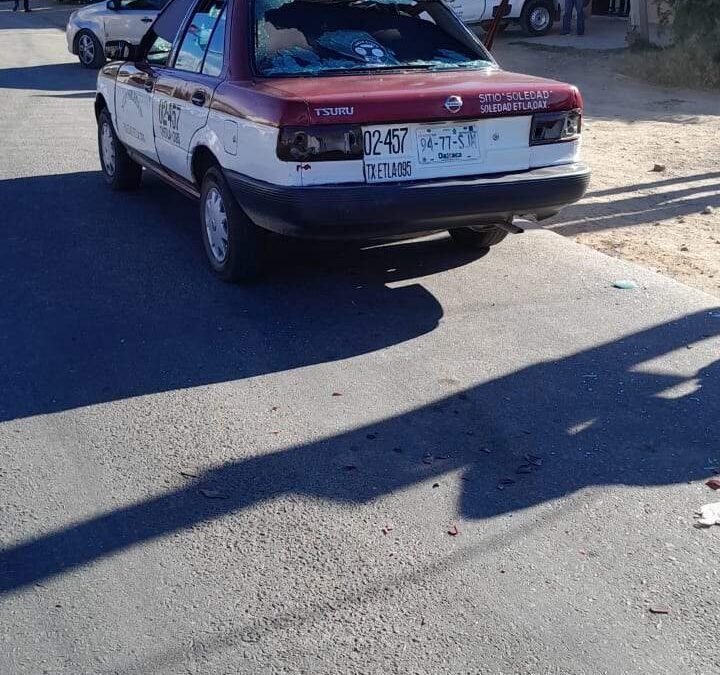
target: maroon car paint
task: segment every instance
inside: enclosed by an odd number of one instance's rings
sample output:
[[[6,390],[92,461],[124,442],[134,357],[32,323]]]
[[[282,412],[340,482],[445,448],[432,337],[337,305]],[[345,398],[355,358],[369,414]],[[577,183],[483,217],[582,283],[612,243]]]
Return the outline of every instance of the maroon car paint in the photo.
[[[261,78],[254,76],[251,69],[253,44],[249,15],[252,3],[247,0],[235,0],[232,5],[229,51],[230,60],[226,80],[217,88],[212,107],[228,114],[274,126],[348,123],[380,123],[476,119],[514,115],[527,115],[537,112],[582,109],[583,101],[577,87],[553,80],[506,72],[496,68],[439,72],[422,72],[418,71],[363,75],[355,74],[331,76],[279,78]],[[504,95],[539,91],[550,93],[546,107],[538,110],[497,113],[481,112],[480,95]],[[352,116],[322,116],[315,113],[316,108],[353,108]],[[442,105],[451,94],[463,98],[463,107],[457,114],[450,113]]]
[[[307,103],[301,99],[290,99],[285,95],[269,86],[263,86],[251,81],[239,82],[222,82],[216,90],[211,108],[220,113],[270,126],[299,125],[308,125],[310,121]]]
[[[431,73],[401,73],[377,75],[270,79],[259,79],[249,82],[226,82],[217,89],[215,107],[227,113],[276,126],[318,124],[336,124],[340,122],[379,123],[477,119],[583,108],[582,98],[576,87],[559,82],[496,70]],[[453,95],[463,98],[463,107],[457,114],[444,109],[445,99]],[[489,112],[482,106],[512,106],[514,102],[518,107],[515,111]],[[328,109],[351,109],[352,114],[322,115],[317,110]],[[522,107],[530,104],[536,99],[543,105],[533,110]],[[481,101],[499,97],[501,103],[485,104]],[[529,102],[523,100],[527,95]]]

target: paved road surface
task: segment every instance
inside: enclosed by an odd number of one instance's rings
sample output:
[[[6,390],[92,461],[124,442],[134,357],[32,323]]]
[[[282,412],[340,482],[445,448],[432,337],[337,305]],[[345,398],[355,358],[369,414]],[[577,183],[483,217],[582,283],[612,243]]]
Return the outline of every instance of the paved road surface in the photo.
[[[444,673],[521,674],[718,673],[718,639],[720,530],[694,530],[692,511],[713,497],[703,483],[718,455],[720,321],[711,297],[539,230],[510,240],[479,260],[459,253],[443,237],[360,252],[287,244],[277,250],[272,278],[252,288],[222,286],[205,269],[194,205],[151,178],[136,195],[111,194],[98,172],[92,111],[92,76],[70,61],[62,35],[39,13],[27,17],[0,10],[0,139],[0,289],[0,670],[2,674]],[[641,284],[636,291],[613,290],[611,281],[631,277]],[[515,473],[527,453],[542,459],[530,474]],[[651,614],[654,605],[668,605],[670,615]],[[197,478],[180,475],[195,466]]]

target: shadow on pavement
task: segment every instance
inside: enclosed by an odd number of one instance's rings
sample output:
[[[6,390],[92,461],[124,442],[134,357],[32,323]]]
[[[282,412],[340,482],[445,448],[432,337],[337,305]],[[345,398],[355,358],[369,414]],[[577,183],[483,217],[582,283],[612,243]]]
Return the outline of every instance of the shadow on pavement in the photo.
[[[656,184],[647,184],[628,186],[621,191],[616,189],[589,193],[587,198],[614,194],[619,195],[610,201],[595,203],[584,200],[578,203],[567,206],[560,214],[544,225],[548,228],[565,236],[572,236],[587,232],[650,224],[659,221],[701,213],[705,207],[720,208],[720,181],[713,185],[687,185],[685,181],[689,183],[710,180],[720,175],[714,172],[688,179],[681,179],[676,182],[684,184],[682,188],[650,193],[640,191],[648,188],[663,187],[673,184],[669,181],[660,181]],[[621,198],[622,192],[631,194]]]
[[[596,197],[616,195],[647,189],[654,189],[674,185],[688,186],[693,183],[702,182],[717,179],[718,182],[716,187],[720,190],[720,171],[695,174],[687,176],[679,176],[631,185],[624,185],[617,187],[600,190],[589,191],[585,197]],[[707,187],[699,186],[694,189],[696,191],[707,191]],[[687,189],[691,195],[693,188],[688,187]]]
[[[411,283],[392,288],[385,284],[434,273],[476,260],[480,254],[461,252],[446,239],[417,241],[367,250],[277,239],[268,279],[255,286],[228,286],[217,281],[209,271],[201,245],[197,205],[152,178],[135,194],[112,193],[99,172],[80,173],[0,181],[0,202],[5,205],[4,245],[0,251],[0,348],[0,422],[137,396],[233,380],[346,358],[398,344],[433,330],[444,313],[439,303],[421,284]]]
[[[96,86],[97,72],[84,69],[77,63],[60,63],[24,67],[6,68],[0,70],[0,89],[13,89],[51,91],[70,91],[87,90],[86,94],[94,96]]]
[[[8,0],[0,3],[0,30],[47,29],[47,28],[58,29],[64,32],[70,14],[80,6],[79,4],[61,4],[46,0],[30,0],[29,4],[32,11],[28,13],[22,12],[22,2],[20,2],[20,11],[12,12],[14,0]]]
[[[720,321],[705,311],[560,360],[536,364],[399,416],[315,442],[226,464],[201,476],[198,482],[12,547],[0,553],[0,592],[6,593],[74,569],[123,550],[288,494],[339,502],[367,503],[383,495],[460,470],[463,479],[459,510],[465,519],[484,519],[560,498],[590,485],[667,485],[700,478],[712,452],[720,400],[720,359],[706,365],[690,378],[680,378],[637,367],[668,353],[720,335]],[[514,473],[528,452],[543,462],[527,476]],[[694,392],[675,397],[667,396],[668,389],[692,383]],[[200,485],[218,492],[222,499],[207,500],[199,492]],[[498,482],[509,475],[516,482],[500,492]],[[358,468],[350,472],[343,470],[350,461]]]
[[[88,91],[86,92],[76,92],[64,94],[46,94],[44,95],[40,94],[34,96],[40,98],[70,99],[94,99],[96,95],[96,91]]]

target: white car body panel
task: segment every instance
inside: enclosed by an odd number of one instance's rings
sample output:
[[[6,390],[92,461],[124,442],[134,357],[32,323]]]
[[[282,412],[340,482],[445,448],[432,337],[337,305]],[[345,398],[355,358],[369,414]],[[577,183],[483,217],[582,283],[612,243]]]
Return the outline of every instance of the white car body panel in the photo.
[[[107,105],[107,108],[114,125],[116,133],[118,132],[117,127],[117,118],[115,105],[116,85],[116,81],[103,77],[99,77],[96,86],[97,95],[102,96]]]
[[[284,186],[302,185],[302,174],[296,163],[282,161],[277,156],[278,128],[243,119],[233,117],[211,110],[206,125],[196,133],[191,142],[187,159],[189,176],[191,157],[196,148],[200,146],[207,146],[219,161],[223,168],[234,171],[261,181]],[[360,165],[360,172],[362,176],[362,162],[330,162],[325,164],[333,164],[338,176],[349,176],[348,172],[337,166],[342,164]]]
[[[115,129],[121,141],[127,146],[141,153],[154,161],[158,161],[154,135],[152,101],[153,97],[151,93],[138,86],[130,86],[123,81],[115,80]],[[125,79],[129,76],[139,78],[144,74],[136,68],[134,64],[124,63],[121,67],[119,73]]]
[[[471,24],[484,20],[491,17],[491,10],[488,11],[486,16],[486,6],[492,4],[492,0],[446,0],[446,2],[463,22]]]
[[[464,22],[468,24],[478,23],[482,21],[490,21],[493,17],[493,10],[500,5],[500,0],[445,0],[459,18]],[[510,0],[510,11],[506,18],[512,20],[517,20],[521,17],[522,10],[526,0]],[[554,1],[557,10],[560,10],[560,4],[555,0]]]
[[[105,41],[112,40],[125,40],[132,44],[139,44],[158,12],[127,10],[120,10],[118,11],[111,11],[107,14],[103,15]]]
[[[145,34],[157,15],[158,10],[144,10],[126,9],[112,10],[108,8],[106,2],[100,2],[78,9],[70,15],[66,28],[66,38],[69,52],[75,54],[76,50],[75,39],[79,31],[84,29],[92,32],[104,48],[106,42],[110,40],[124,40],[132,44],[139,44]]]
[[[188,158],[190,146],[197,132],[207,126],[210,100],[214,91],[214,86],[206,84],[203,88],[199,82],[184,81],[177,76],[177,71],[171,70],[165,72],[161,71],[157,79],[153,95],[152,110],[156,149],[159,162],[166,168],[188,180],[192,180]],[[205,95],[208,104],[201,106],[195,105],[190,101],[194,91],[202,91]],[[178,98],[178,92],[182,92]]]
[[[191,161],[193,153],[198,146],[208,147],[224,168],[261,181],[284,186],[300,186],[365,183],[363,161],[345,161],[292,163],[279,160],[276,153],[278,133],[277,128],[231,117],[211,111],[206,125],[196,133],[189,147],[186,170],[181,175],[192,180]],[[480,127],[480,136],[484,149],[480,161],[473,165],[443,166],[425,167],[413,178],[419,180],[521,171],[541,167],[572,163],[579,160],[580,140],[530,147],[528,139],[532,116],[523,116],[481,120],[475,123]]]
[[[571,141],[530,147],[530,169],[566,164],[580,161],[581,139]]]

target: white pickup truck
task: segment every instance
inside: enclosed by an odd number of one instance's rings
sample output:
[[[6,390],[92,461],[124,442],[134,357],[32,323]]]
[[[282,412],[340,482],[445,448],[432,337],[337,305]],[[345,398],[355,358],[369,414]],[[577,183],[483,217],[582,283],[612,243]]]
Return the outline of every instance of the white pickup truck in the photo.
[[[519,23],[523,31],[529,36],[542,36],[549,32],[554,22],[560,18],[560,3],[556,0],[510,0],[508,11],[501,25],[509,23]],[[492,21],[500,4],[500,0],[446,0],[447,4],[451,7],[461,20],[468,24],[474,24]]]

